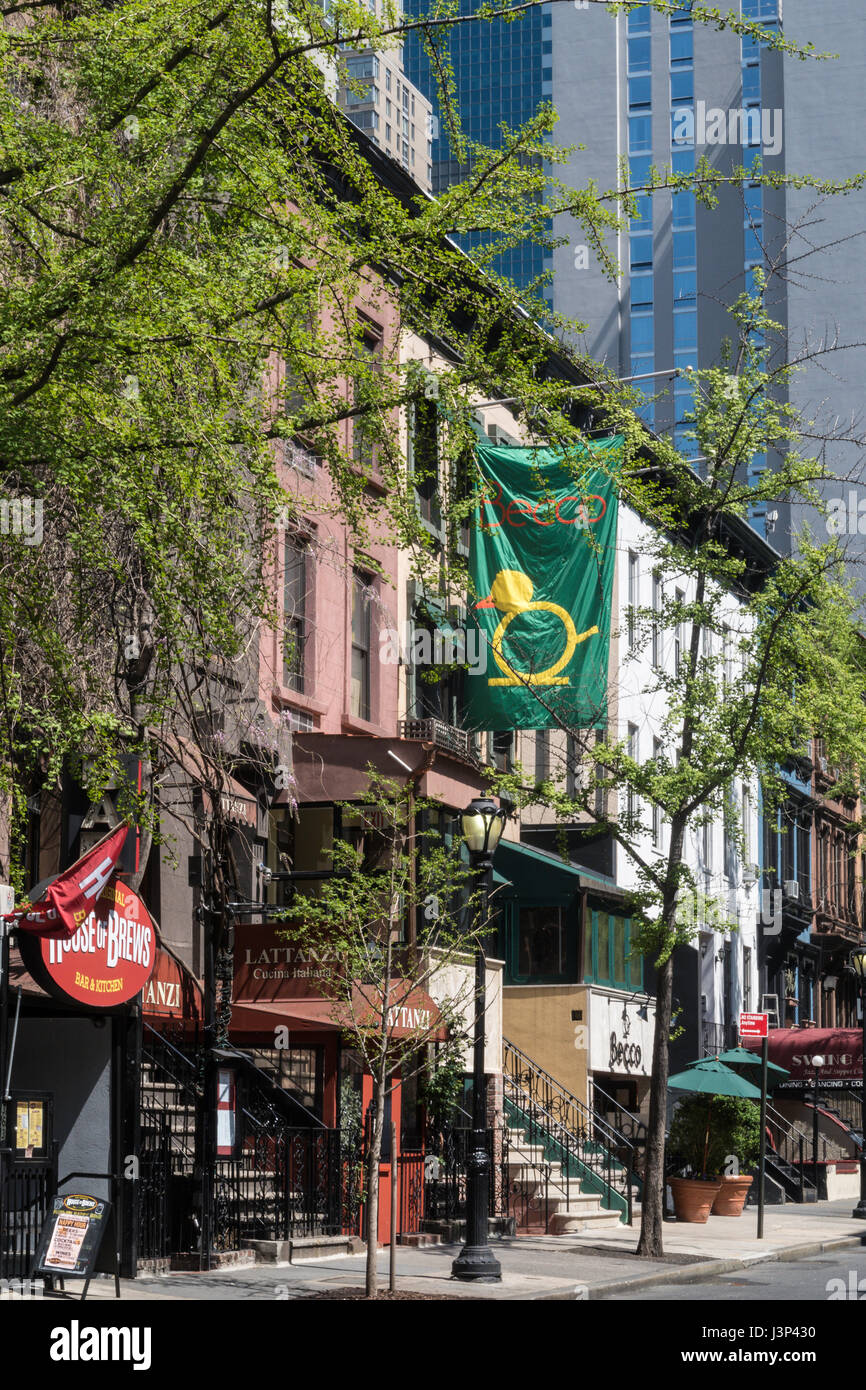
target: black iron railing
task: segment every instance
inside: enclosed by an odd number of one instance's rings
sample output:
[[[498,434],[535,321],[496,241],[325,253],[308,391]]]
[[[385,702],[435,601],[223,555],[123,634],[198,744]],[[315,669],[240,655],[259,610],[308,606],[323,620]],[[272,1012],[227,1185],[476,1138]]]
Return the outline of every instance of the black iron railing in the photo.
[[[548,1161],[559,1163],[565,1182],[576,1179],[586,1187],[597,1191],[604,1207],[620,1210],[631,1224],[635,1150],[634,1143],[586,1105],[512,1043],[503,1039],[503,1079],[506,1107],[513,1126],[521,1128],[529,1145],[541,1145]]]
[[[17,1160],[7,1153],[0,1152],[0,1279],[27,1283],[30,1278],[40,1235],[57,1188],[57,1147],[55,1143],[49,1162]]]

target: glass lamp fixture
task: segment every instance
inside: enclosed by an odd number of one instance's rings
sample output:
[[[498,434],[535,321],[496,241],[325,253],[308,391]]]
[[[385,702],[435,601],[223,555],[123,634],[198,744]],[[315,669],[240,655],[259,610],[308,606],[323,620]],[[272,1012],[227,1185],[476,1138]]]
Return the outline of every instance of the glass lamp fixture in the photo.
[[[462,833],[471,854],[480,858],[492,858],[502,833],[506,813],[490,798],[480,797],[472,800],[461,816]]]
[[[860,947],[855,949],[850,953],[849,960],[849,964],[857,977],[861,985],[866,981],[866,947]]]

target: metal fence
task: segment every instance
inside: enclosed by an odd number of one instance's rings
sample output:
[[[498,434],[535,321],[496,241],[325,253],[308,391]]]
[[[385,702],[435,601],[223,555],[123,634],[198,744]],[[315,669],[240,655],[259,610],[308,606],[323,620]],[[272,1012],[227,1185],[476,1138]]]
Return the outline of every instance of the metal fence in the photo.
[[[12,1159],[8,1154],[0,1153],[0,1278],[8,1280],[26,1280],[30,1277],[42,1228],[48,1215],[57,1186],[57,1147],[55,1143],[50,1162],[43,1164]]]

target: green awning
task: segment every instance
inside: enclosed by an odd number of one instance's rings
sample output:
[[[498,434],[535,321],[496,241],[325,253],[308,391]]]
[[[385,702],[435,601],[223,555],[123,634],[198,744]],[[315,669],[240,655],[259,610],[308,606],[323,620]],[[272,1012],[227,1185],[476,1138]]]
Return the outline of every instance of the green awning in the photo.
[[[510,883],[516,895],[522,899],[547,902],[558,900],[564,903],[570,901],[582,888],[621,900],[624,895],[613,879],[589,872],[554,855],[518,842],[502,840],[497,848],[494,863],[494,881]]]

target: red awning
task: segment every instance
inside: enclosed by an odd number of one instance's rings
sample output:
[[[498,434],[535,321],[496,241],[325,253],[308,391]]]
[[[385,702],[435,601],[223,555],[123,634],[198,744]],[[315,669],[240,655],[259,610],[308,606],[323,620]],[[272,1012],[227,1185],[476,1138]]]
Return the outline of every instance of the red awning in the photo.
[[[348,1003],[320,997],[273,999],[254,1002],[241,1002],[232,1004],[231,1029],[240,1033],[266,1032],[272,1035],[275,1026],[282,1022],[290,1031],[341,1031],[352,1023],[371,1023],[376,1013],[373,988],[356,986],[353,990],[353,999],[351,1009]],[[447,1037],[447,1030],[435,1002],[426,991],[406,981],[394,980],[391,985],[389,1025],[393,1038],[409,1038],[415,1035],[423,1036],[423,1041],[444,1041]]]
[[[823,1057],[823,1064],[817,1068],[819,1087],[822,1081],[860,1081],[863,1073],[862,1034],[860,1029],[829,1029],[796,1028],[770,1030],[768,1034],[768,1059],[790,1071],[790,1082],[814,1082],[816,1069],[812,1061],[813,1057]],[[745,1039],[743,1045],[753,1051],[760,1051],[760,1041]]]
[[[241,1033],[268,1033],[272,1039],[275,1027],[283,1024],[291,1031],[340,1031],[340,1024],[335,1019],[335,1005],[333,1001],[322,999],[286,999],[285,1001],[273,1000],[232,1004],[230,1031]]]

